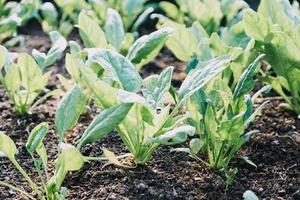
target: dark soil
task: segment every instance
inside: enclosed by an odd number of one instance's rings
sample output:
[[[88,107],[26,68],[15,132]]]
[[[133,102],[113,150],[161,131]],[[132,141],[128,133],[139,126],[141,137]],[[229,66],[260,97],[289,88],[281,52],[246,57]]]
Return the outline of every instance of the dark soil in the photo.
[[[256,123],[250,127],[250,131],[257,128],[260,132],[252,138],[250,142],[245,145],[239,153],[244,156],[248,156],[257,166],[256,168],[237,159],[230,164],[239,169],[233,185],[227,190],[222,173],[212,170],[181,153],[170,153],[171,147],[163,147],[159,148],[147,165],[138,167],[134,169],[125,169],[114,166],[107,166],[102,162],[94,162],[88,163],[78,172],[69,174],[64,184],[68,189],[68,199],[209,199],[213,200],[220,199],[242,199],[242,194],[249,189],[253,191],[262,199],[287,199],[300,200],[300,120],[292,113],[285,111],[280,105],[280,101],[272,99],[261,117],[258,117]],[[23,117],[17,117],[2,86],[0,86],[0,131],[6,132],[16,143],[19,153],[16,158],[33,179],[37,175],[33,169],[33,164],[25,148],[25,144],[30,130],[39,123],[45,121],[50,125],[50,130],[44,142],[48,151],[50,171],[53,171],[57,150],[57,137],[53,126],[56,107],[60,97],[52,98],[35,108],[33,114]],[[168,50],[164,49],[155,61],[149,64],[142,71],[143,76],[158,72],[170,65],[175,66],[174,82],[177,87],[184,77],[183,71],[184,64],[174,59]],[[118,155],[128,152],[116,134],[113,133],[103,140],[86,146],[82,151],[85,156],[98,156],[102,154],[101,148],[106,147]],[[29,188],[24,180],[6,158],[0,158],[0,180],[5,180],[30,192]],[[68,135],[68,142],[73,143],[77,140],[91,121],[100,112],[95,106],[91,106],[87,113],[82,116],[77,125]],[[49,39],[44,35],[38,34],[34,36],[26,36],[28,46],[26,52],[31,52],[31,48],[44,49],[49,48]],[[53,74],[47,88],[52,90],[60,85],[56,77],[56,73],[65,73],[62,60],[52,67]],[[23,199],[20,195],[6,188],[0,187],[0,199]],[[14,48],[15,51],[23,51],[23,49]]]

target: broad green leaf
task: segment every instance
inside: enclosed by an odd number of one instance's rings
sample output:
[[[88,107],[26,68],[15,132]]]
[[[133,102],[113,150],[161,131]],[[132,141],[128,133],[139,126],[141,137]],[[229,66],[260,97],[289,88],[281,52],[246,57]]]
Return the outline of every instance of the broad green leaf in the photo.
[[[137,32],[139,27],[140,27],[140,25],[146,21],[149,16],[154,10],[154,8],[153,7],[149,7],[143,11],[138,17],[135,21],[134,24],[133,24],[130,32]]]
[[[161,25],[159,25],[159,28],[162,28],[167,27],[172,28],[175,30],[166,42],[167,47],[174,53],[177,58],[183,61],[189,61],[196,52],[195,53],[196,47],[196,40],[194,36],[192,34],[185,26],[186,25],[176,23],[166,18],[162,17],[159,18]]]
[[[270,30],[270,25],[267,19],[266,19],[262,16],[261,16],[257,13],[251,10],[249,10],[244,14],[243,21],[246,34],[258,41],[263,42],[266,36],[269,34]]]
[[[43,143],[42,142],[48,131],[48,124],[44,122],[36,126],[31,132],[26,144],[26,147],[29,153],[32,154],[36,151],[36,149],[40,147]]]
[[[110,50],[106,49],[98,49],[93,52],[94,53],[89,54],[87,63],[88,62],[91,66],[91,64],[96,63],[98,64],[105,69],[112,79],[117,82],[120,86],[126,90],[131,92],[135,92],[139,91],[142,85],[142,79],[138,72],[137,72],[135,68],[129,60],[120,54]]]
[[[81,11],[78,18],[78,25],[80,36],[84,43],[85,47],[91,48],[93,47],[102,48],[106,48],[107,46],[107,42],[105,37],[105,33],[102,30],[98,24],[89,17],[86,15],[85,11]]]
[[[3,68],[6,62],[6,58],[7,54],[5,47],[4,47],[0,45],[0,70]]]
[[[31,56],[25,53],[22,53],[18,59],[17,62],[18,67],[20,71],[20,73],[22,77],[22,86],[26,88],[27,90],[32,91],[38,86],[36,85],[40,85],[40,79],[39,79],[42,75],[42,72],[40,68],[35,61]]]
[[[8,69],[4,78],[4,83],[8,92],[10,92],[15,93],[21,86],[22,79],[21,78],[21,74],[19,69],[17,65],[16,64],[12,64]]]
[[[190,142],[190,148],[193,153],[196,154],[200,151],[204,144],[203,141],[202,141],[198,138],[193,138]]]
[[[73,146],[69,144],[60,143],[59,145],[62,150],[55,162],[56,162],[56,167],[54,176],[47,182],[47,187],[48,193],[57,193],[60,189],[65,177],[69,171],[75,171],[80,170],[84,163],[84,158],[78,149]]]
[[[59,136],[60,141],[63,141],[66,132],[76,124],[80,116],[83,112],[85,109],[87,100],[85,96],[82,92],[79,86],[75,86],[74,88],[67,93],[66,94],[60,102],[57,109],[55,119],[55,126]]]
[[[222,12],[226,17],[227,22],[230,22],[238,13],[241,10],[249,7],[247,3],[243,0],[222,0],[221,3],[221,8]]]
[[[3,156],[5,156],[9,158],[10,159],[14,159],[15,154],[17,153],[17,149],[14,142],[13,142],[11,138],[2,132],[0,132],[0,157]]]
[[[117,11],[113,9],[109,8],[107,11],[106,21],[104,26],[105,34],[106,37],[108,42],[114,46],[117,51],[121,51],[120,50],[123,45],[125,38],[125,33],[124,28],[121,17]]]
[[[68,43],[70,47],[70,53],[73,54],[79,53],[81,50],[81,48],[79,44],[75,41],[69,41]]]
[[[117,89],[112,87],[103,81],[97,78],[96,74],[92,71],[92,69],[87,67],[83,67],[82,69],[81,67],[81,72],[83,80],[89,88],[95,97],[98,104],[102,109],[108,108],[115,105],[118,105],[119,103],[117,96]]]
[[[240,114],[235,116],[231,119],[222,121],[218,130],[218,133],[222,141],[232,141],[234,145],[235,144],[234,140],[239,140],[241,135],[245,132],[244,131],[245,127],[243,126],[244,124],[244,113],[242,113]]]
[[[99,140],[103,138],[114,129],[121,123],[128,113],[131,108],[133,104],[129,103],[125,104],[121,104],[107,109],[102,111],[101,112],[92,122],[86,130],[80,140],[79,147],[80,148],[86,144]]]
[[[138,15],[143,11],[144,7],[145,0],[125,0],[119,3],[123,4],[122,5],[122,10],[124,15],[123,17],[123,21],[125,25],[127,31],[132,24]]]
[[[234,97],[235,99],[244,95],[251,91],[253,89],[255,82],[253,79],[254,76],[260,66],[260,61],[266,56],[263,54],[259,56],[258,56],[253,63],[251,63],[248,67],[243,73],[240,78],[234,91]]]
[[[169,90],[171,86],[171,82],[173,73],[173,67],[169,67],[162,71],[160,75],[154,75],[150,76],[144,80],[144,87],[142,90],[144,96],[150,103],[155,110],[158,106],[162,108],[162,101],[164,96]]]
[[[54,26],[57,22],[58,13],[55,7],[52,3],[48,2],[47,2],[45,3],[44,3],[40,6],[41,14],[43,18],[47,23],[48,26]],[[46,31],[52,28],[50,27],[46,27]]]
[[[63,167],[63,169],[65,172],[70,171],[76,171],[80,169],[83,165],[84,163],[84,159],[82,155],[78,149],[71,145],[67,144],[60,144],[60,145],[62,148],[61,154],[58,157],[58,162],[61,167]],[[71,158],[73,159],[70,159]]]
[[[160,3],[159,1],[159,6],[166,14],[166,16],[172,19],[176,20],[179,15],[179,11],[180,12],[176,5],[170,2],[165,1],[161,1]]]
[[[179,99],[181,102],[203,87],[212,79],[226,69],[229,65],[231,61],[231,57],[228,55],[224,55],[226,56],[221,56],[203,63],[199,63],[196,68],[190,71],[186,78],[183,82],[180,88],[178,93],[179,95]]]
[[[292,21],[285,12],[285,9],[282,0],[262,0],[260,4],[257,12],[262,16],[269,20],[274,24],[278,24],[279,25],[286,31],[290,31],[291,28],[293,28],[293,24]]]
[[[49,35],[51,40],[52,46],[48,52],[47,53],[47,54],[39,52],[38,50],[34,49],[33,48],[32,54],[35,59],[42,70],[49,66],[56,62],[56,60],[60,59],[64,50],[65,50],[67,46],[67,42],[65,38],[58,32],[57,31],[53,31],[49,33]]]
[[[173,29],[167,28],[163,28],[161,29],[156,31],[148,35],[144,35],[134,42],[134,43],[129,49],[127,56],[128,59],[139,68],[145,64],[149,62],[154,58],[156,57],[166,41],[173,31]]]
[[[193,136],[195,132],[195,128],[191,126],[187,125],[183,125],[181,126],[163,134],[156,137],[150,138],[149,139],[150,142],[155,143],[167,145],[179,144],[185,142],[188,136]]]
[[[78,81],[80,80],[80,64],[77,59],[78,59],[75,55],[71,54],[68,54],[67,52],[65,59],[65,63],[66,61],[65,66],[67,71],[71,76],[73,80]]]

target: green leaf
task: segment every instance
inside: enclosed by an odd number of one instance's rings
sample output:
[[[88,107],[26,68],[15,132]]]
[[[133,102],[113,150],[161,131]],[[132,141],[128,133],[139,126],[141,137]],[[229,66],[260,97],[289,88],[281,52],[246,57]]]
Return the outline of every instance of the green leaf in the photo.
[[[193,153],[196,154],[200,151],[204,144],[203,141],[202,141],[198,138],[193,138],[190,142],[190,148]]]
[[[84,43],[85,47],[92,48],[92,47],[105,48],[107,47],[107,42],[105,36],[105,34],[96,22],[86,15],[85,11],[81,11],[78,18],[78,25],[80,36]]]
[[[55,119],[55,126],[59,136],[59,140],[62,141],[67,131],[68,130],[74,126],[85,109],[87,100],[85,96],[82,92],[78,85],[76,86],[66,94],[60,102],[57,109]]]
[[[17,62],[22,78],[22,86],[28,89],[33,91],[37,86],[37,85],[41,85],[36,81],[40,81],[40,80],[36,78],[40,78],[42,76],[42,72],[40,68],[35,61],[31,56],[25,53],[22,53],[18,59]]]
[[[154,108],[162,107],[162,101],[165,95],[169,90],[171,86],[171,82],[173,73],[173,67],[168,67],[162,71],[160,75],[154,75],[150,76],[144,80],[144,87],[142,90],[144,96],[149,102],[152,106]]]
[[[195,128],[191,126],[187,125],[183,125],[179,127],[165,133],[156,137],[150,138],[149,139],[150,142],[155,143],[167,145],[179,144],[185,142],[188,136],[193,136],[195,132]]]
[[[274,24],[277,24],[280,25],[285,31],[289,31],[292,27],[293,29],[293,22],[285,12],[285,8],[283,4],[283,1],[279,0],[262,0],[260,4],[257,12],[262,16],[269,20]]]
[[[120,86],[126,90],[131,92],[135,92],[139,91],[142,85],[142,79],[138,72],[137,72],[135,68],[129,60],[120,54],[110,50],[106,49],[98,49],[91,53],[89,54],[87,63],[88,62],[90,64],[97,63],[106,70],[112,79],[117,82]]]
[[[34,49],[33,48],[32,54],[35,59],[42,70],[56,62],[56,60],[60,59],[63,53],[67,46],[67,42],[65,38],[58,32],[57,31],[53,31],[49,33],[49,35],[51,40],[52,46],[48,52],[47,53],[47,54],[39,52],[38,50]]]
[[[43,144],[42,142],[48,131],[48,124],[44,122],[36,126],[31,132],[27,141],[26,146],[27,149],[30,154],[33,154],[37,149],[38,148]]]
[[[227,56],[221,56],[203,63],[198,63],[197,67],[194,69],[190,71],[186,78],[183,82],[179,90],[179,99],[181,102],[203,87],[207,83],[216,76],[226,69],[229,65],[231,61],[231,60],[230,56],[226,55]]]
[[[95,97],[99,106],[103,109],[108,108],[115,105],[118,105],[119,103],[117,96],[117,89],[112,87],[103,81],[97,78],[96,74],[94,73],[92,69],[87,67],[84,67],[80,69],[82,76],[83,80],[91,91]]]
[[[14,142],[13,142],[11,138],[2,132],[0,130],[0,157],[3,156],[5,156],[10,159],[14,159],[15,154],[17,153],[17,149]]]
[[[61,153],[58,157],[58,164],[62,167],[65,172],[70,171],[76,171],[80,169],[83,165],[84,163],[84,159],[82,155],[78,149],[73,146],[69,144],[65,144],[61,143],[60,146],[62,149]],[[73,159],[70,159],[71,158]]]
[[[127,104],[122,104],[115,106],[112,107],[102,111],[101,112],[92,122],[86,130],[80,140],[79,147],[80,148],[85,145],[92,142],[99,140],[103,138],[114,129],[122,122],[131,108],[133,104],[131,103],[125,103]]]
[[[75,41],[69,41],[68,43],[70,47],[70,50],[71,54],[75,54],[80,52],[81,50],[81,48],[79,44]]]
[[[6,62],[7,51],[6,51],[5,47],[4,47],[0,45],[0,72],[1,70],[4,66]],[[1,72],[0,75],[1,77]]]
[[[268,20],[261,16],[257,13],[251,10],[249,10],[244,14],[243,21],[246,34],[258,41],[263,42],[266,36],[269,34],[270,30],[270,25],[268,21]]]
[[[234,97],[235,99],[244,95],[251,91],[253,88],[255,83],[253,79],[257,71],[260,66],[260,61],[266,56],[263,54],[259,56],[258,56],[253,63],[251,63],[248,67],[243,73],[240,78],[234,91]]]
[[[109,8],[107,11],[106,21],[104,26],[105,34],[107,41],[115,47],[117,51],[121,51],[120,50],[123,45],[125,38],[125,33],[124,28],[121,17],[117,11],[113,9]]]
[[[66,61],[65,66],[67,71],[71,76],[73,80],[78,81],[80,80],[80,64],[78,60],[76,59],[78,59],[75,55],[71,54],[68,54],[67,52],[65,59],[65,63]]]
[[[72,171],[76,171],[80,169],[81,169],[84,163],[84,158],[78,149],[73,146],[69,144],[60,143],[59,146],[61,148],[61,152],[55,162],[56,162],[56,167],[54,176],[48,181],[47,185],[47,189],[49,194],[57,194],[57,191],[59,191],[67,173],[67,172]]]
[[[165,1],[161,1],[160,3],[159,1],[159,7],[165,12],[166,16],[172,19],[176,20],[176,19],[179,15],[179,10],[176,5],[170,2]]]
[[[172,28],[175,30],[166,42],[167,47],[174,53],[177,58],[183,61],[190,61],[193,56],[196,50],[197,45],[196,47],[197,42],[195,38],[191,32],[187,29],[185,25],[176,23],[164,17],[160,17],[159,21],[160,21],[161,25],[159,25],[159,28],[163,28],[167,27]]]
[[[145,35],[136,40],[134,44],[130,47],[128,52],[127,57],[132,63],[138,66],[137,68],[139,68],[145,64],[149,62],[158,55],[159,52],[173,31],[173,29],[169,28],[165,28],[158,30],[148,35]]]
[[[48,2],[44,3],[40,6],[40,7],[42,18],[46,21],[48,26],[54,26],[57,22],[58,18],[57,20],[58,15],[57,11],[55,7],[52,3]],[[46,31],[50,28],[52,27],[47,27]]]

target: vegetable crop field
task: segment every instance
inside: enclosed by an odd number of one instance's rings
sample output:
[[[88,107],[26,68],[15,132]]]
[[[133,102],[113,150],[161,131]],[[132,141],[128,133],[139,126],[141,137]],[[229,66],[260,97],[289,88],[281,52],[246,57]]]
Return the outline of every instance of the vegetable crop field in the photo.
[[[78,0],[21,0],[17,1],[0,0],[0,200],[70,200],[110,199],[167,200],[300,200],[300,3],[295,0]]]

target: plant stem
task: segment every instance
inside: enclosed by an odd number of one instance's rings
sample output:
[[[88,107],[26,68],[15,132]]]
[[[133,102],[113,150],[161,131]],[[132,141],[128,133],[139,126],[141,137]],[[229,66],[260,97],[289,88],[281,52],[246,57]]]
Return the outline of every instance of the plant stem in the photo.
[[[23,195],[32,200],[35,200],[35,198],[25,191],[14,186],[10,184],[6,183],[2,181],[0,181],[0,184],[1,186],[11,188],[9,189],[14,190],[18,192],[22,195]]]
[[[17,169],[23,176],[29,184],[34,191],[35,191],[37,195],[38,194],[40,193],[38,189],[38,187],[32,180],[24,170],[15,159],[16,158],[13,158],[9,160],[11,160],[11,161]]]

